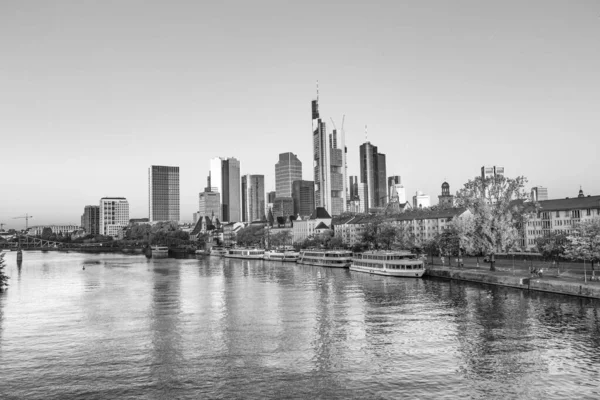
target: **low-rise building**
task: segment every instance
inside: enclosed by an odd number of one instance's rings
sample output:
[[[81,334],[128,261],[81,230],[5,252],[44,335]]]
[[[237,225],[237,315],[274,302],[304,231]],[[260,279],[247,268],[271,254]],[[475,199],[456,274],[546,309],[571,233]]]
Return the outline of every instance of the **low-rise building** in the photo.
[[[331,226],[332,219],[328,212],[322,207],[317,207],[309,219],[297,219],[293,224],[293,242],[298,243],[303,241],[308,238],[317,234],[317,227],[323,222],[327,227]]]
[[[81,229],[81,227],[76,225],[43,225],[39,226],[29,227],[26,234],[33,236],[42,236],[43,230],[48,228],[52,230],[52,233],[57,234],[69,235],[72,233]]]
[[[585,196],[580,189],[578,197],[574,198],[557,199],[538,201],[539,209],[535,212],[531,213],[524,230],[524,245],[526,249],[531,250],[536,247],[536,239],[552,232],[559,232],[566,235],[570,234],[576,225],[584,221],[595,218],[600,218],[600,195],[592,196]]]

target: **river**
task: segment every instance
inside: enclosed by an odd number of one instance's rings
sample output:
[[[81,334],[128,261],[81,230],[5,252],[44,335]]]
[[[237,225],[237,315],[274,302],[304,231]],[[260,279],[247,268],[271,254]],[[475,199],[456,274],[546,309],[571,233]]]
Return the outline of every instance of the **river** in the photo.
[[[434,279],[408,279],[373,276],[346,270],[267,262],[210,258],[196,259],[146,259],[142,256],[25,252],[22,267],[18,269],[14,251],[5,256],[11,286],[0,295],[0,399],[203,399],[262,398],[383,399],[412,398],[520,398],[537,399],[600,398],[600,301]]]

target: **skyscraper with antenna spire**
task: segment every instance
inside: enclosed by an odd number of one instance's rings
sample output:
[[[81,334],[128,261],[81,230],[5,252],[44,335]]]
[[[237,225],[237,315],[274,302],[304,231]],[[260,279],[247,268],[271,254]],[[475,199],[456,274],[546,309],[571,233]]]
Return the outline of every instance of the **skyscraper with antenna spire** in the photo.
[[[315,190],[315,207],[324,207],[332,216],[341,214],[346,208],[346,169],[345,138],[342,130],[340,137],[335,126],[333,132],[328,135],[325,122],[321,119],[319,109],[319,90],[317,81],[317,97],[312,102],[313,167]]]

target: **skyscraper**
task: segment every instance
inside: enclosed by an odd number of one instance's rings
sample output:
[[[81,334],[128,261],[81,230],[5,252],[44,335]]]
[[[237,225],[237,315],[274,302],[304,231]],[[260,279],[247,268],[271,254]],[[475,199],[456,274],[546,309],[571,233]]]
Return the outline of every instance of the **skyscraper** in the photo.
[[[241,180],[242,190],[242,222],[250,222],[262,220],[265,220],[265,198],[264,175],[244,175]]]
[[[238,160],[234,158],[217,158],[210,159],[211,183],[212,187],[215,187],[220,194],[221,204],[221,214],[220,218],[222,222],[241,222],[241,195],[240,191],[241,187],[240,178],[240,164]]]
[[[385,206],[387,202],[386,171],[385,160],[385,155],[377,152],[377,147],[372,145],[369,141],[360,146],[360,172],[361,176],[360,181],[366,185],[367,193],[367,197],[363,202],[365,205],[365,211],[368,211],[369,208]]]
[[[293,211],[293,215],[307,216],[311,215],[315,209],[314,196],[314,181],[295,180],[292,185]]]
[[[294,181],[302,179],[302,164],[295,154],[288,152],[279,155],[279,160],[275,166],[276,192],[276,197],[292,197],[292,184]]]
[[[338,215],[345,211],[346,203],[346,157],[343,131],[339,139],[335,129],[328,137],[326,130],[326,125],[320,117],[318,103],[318,93],[317,99],[312,101],[312,121],[313,143],[314,171],[315,195],[315,206],[324,208],[333,216]]]
[[[481,176],[484,180],[486,178],[490,178],[500,176],[504,176],[504,167],[496,166],[489,167],[483,166],[481,168]]]
[[[123,230],[129,223],[129,205],[127,200],[123,197],[105,197],[100,199],[99,210],[99,224],[100,234],[117,238],[122,238]]]
[[[179,167],[163,166],[153,166],[149,167],[149,221],[179,221],[180,217],[180,203],[179,180]]]
[[[544,187],[540,186],[536,186],[538,187],[533,187],[531,190],[531,200],[534,201],[539,201],[548,200],[548,189]]]
[[[100,210],[99,206],[89,205],[84,206],[84,213],[81,220],[83,228],[87,234],[98,235],[99,233],[99,218]]]
[[[401,177],[396,175],[392,176],[387,177],[387,186],[386,188],[388,192],[388,199],[391,198],[392,194],[392,187],[395,185],[400,185],[401,183]]]

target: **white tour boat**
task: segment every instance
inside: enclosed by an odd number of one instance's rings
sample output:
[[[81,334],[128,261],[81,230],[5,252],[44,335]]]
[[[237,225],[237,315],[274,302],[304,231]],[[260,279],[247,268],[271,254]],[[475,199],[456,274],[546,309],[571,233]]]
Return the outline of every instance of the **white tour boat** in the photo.
[[[344,250],[301,250],[300,254],[297,261],[298,264],[340,268],[347,268],[350,266],[352,259],[352,252]]]
[[[154,245],[156,246],[151,246],[152,256],[167,256],[168,254],[168,250],[169,250],[167,246],[162,246]]]
[[[208,255],[210,256],[219,257],[223,257],[226,253],[227,255],[228,250],[222,247],[218,246],[217,247],[213,247],[208,251]]]
[[[265,252],[264,257],[265,260],[273,261],[290,262],[296,262],[298,258],[299,254],[298,252],[288,251],[283,251],[273,250]]]
[[[249,249],[237,248],[233,248],[228,250],[224,257],[229,258],[252,259],[263,259],[265,252],[263,249]]]
[[[362,253],[354,253],[353,260],[350,270],[355,271],[388,276],[409,277],[422,277],[425,272],[424,263],[422,259],[420,259],[414,254],[407,251],[371,251]]]

